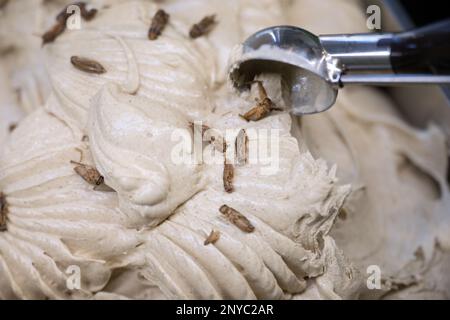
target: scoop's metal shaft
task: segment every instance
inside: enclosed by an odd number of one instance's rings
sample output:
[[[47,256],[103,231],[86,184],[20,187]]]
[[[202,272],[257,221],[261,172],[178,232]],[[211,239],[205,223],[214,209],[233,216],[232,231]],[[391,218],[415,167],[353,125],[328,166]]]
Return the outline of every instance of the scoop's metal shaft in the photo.
[[[392,34],[356,34],[352,35],[325,35],[319,36],[319,40],[325,51],[334,58],[338,59],[341,65],[345,66],[347,71],[351,71],[355,70],[362,71],[391,70],[390,55],[391,53],[390,46],[386,44],[379,44],[386,40],[392,39]]]
[[[345,73],[341,75],[340,81],[343,85],[350,84],[356,84],[390,86],[423,84],[427,85],[446,84],[450,84],[450,75],[438,75],[413,73],[409,74],[395,74],[391,62],[391,48],[390,44],[395,37],[391,32],[384,34],[366,34],[319,36],[319,40],[327,53],[338,60],[345,69]],[[384,73],[375,73],[377,72],[386,72]]]
[[[450,84],[450,76],[438,75],[407,74],[372,74],[368,75],[364,74],[351,74],[347,75],[341,75],[341,82],[344,84],[354,84],[375,85],[382,86],[415,85],[419,84],[424,85],[431,85]]]

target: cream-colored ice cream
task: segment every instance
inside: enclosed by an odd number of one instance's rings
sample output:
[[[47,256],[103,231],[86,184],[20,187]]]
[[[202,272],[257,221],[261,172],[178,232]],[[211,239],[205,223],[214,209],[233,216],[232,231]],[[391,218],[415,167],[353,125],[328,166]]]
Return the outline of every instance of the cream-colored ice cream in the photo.
[[[372,90],[361,88],[344,92],[331,113],[302,119],[301,125],[287,113],[278,111],[257,122],[247,122],[239,117],[255,104],[256,87],[239,97],[227,87],[227,62],[231,49],[252,33],[266,26],[286,23],[301,24],[308,22],[299,14],[309,8],[300,1],[183,1],[93,1],[99,9],[98,15],[79,30],[67,30],[54,42],[45,46],[42,53],[52,89],[44,107],[33,112],[12,132],[0,154],[0,188],[7,202],[7,230],[0,233],[0,298],[85,298],[312,299],[331,299],[365,297],[364,276],[366,264],[379,264],[386,277],[395,276],[409,260],[409,251],[422,247],[425,253],[422,265],[434,265],[429,278],[440,279],[439,265],[428,254],[433,252],[434,237],[440,241],[439,255],[445,256],[447,224],[436,225],[433,221],[443,221],[448,207],[445,174],[445,141],[438,128],[432,127],[426,132],[418,132],[403,123],[385,100]],[[203,163],[180,162],[177,151],[193,155],[196,147],[188,123],[200,121],[217,130],[247,129],[251,146],[271,140],[272,159],[235,166],[234,193],[225,193],[223,185],[223,154],[207,145],[203,150]],[[400,149],[408,159],[439,184],[439,198],[429,186],[434,184],[414,170],[384,172],[382,168],[398,165],[396,148],[412,145],[412,150]],[[96,167],[111,190],[94,188],[75,173],[71,161],[82,162]],[[170,14],[170,21],[157,41],[147,40],[147,33],[152,16],[161,7]],[[209,35],[193,40],[188,37],[189,27],[205,16],[215,13],[218,24]],[[245,233],[218,211],[226,203],[246,216],[255,229],[250,233]],[[69,61],[74,54],[100,62],[107,72],[99,75],[77,70]],[[262,75],[262,80],[270,98],[283,108],[278,77]],[[82,290],[69,290],[67,268],[80,267]],[[390,178],[388,187],[402,188],[404,179],[412,185],[389,203],[382,178]],[[420,200],[428,218],[427,231],[419,229],[420,211],[411,219],[406,215]],[[212,229],[220,232],[220,240],[207,246],[203,243]],[[402,232],[410,237],[406,245],[396,231],[405,220],[411,223]],[[343,141],[334,131],[336,121],[349,130]],[[337,217],[344,202],[348,217],[336,224]],[[389,217],[398,212],[398,218],[390,228],[382,227]],[[417,200],[407,207],[407,192],[413,192]],[[226,135],[229,150],[233,149],[234,135]],[[356,4],[345,4],[347,10],[357,15]],[[389,244],[385,246],[373,242],[378,237]],[[378,226],[372,230],[365,228],[370,223]],[[376,295],[390,293],[386,287]],[[372,150],[367,143],[376,138]],[[394,278],[392,289],[400,282]],[[367,159],[368,148],[374,155]],[[369,104],[362,99],[370,95]]]
[[[350,259],[358,264],[363,274],[371,264],[380,267],[384,290],[365,290],[361,297],[412,298],[450,298],[447,272],[435,272],[447,268],[449,261],[450,200],[446,178],[448,167],[448,156],[445,134],[432,123],[424,130],[415,129],[404,122],[391,101],[379,90],[361,87],[349,87],[340,91],[336,105],[326,113],[301,118],[301,132],[307,143],[307,147],[315,157],[321,157],[338,167],[338,176],[342,183],[351,183],[353,191],[345,203],[346,219],[338,221],[332,233],[338,243]],[[291,11],[291,24],[301,24],[305,28],[319,34],[366,32],[364,15],[358,14],[358,8],[347,1],[318,1],[300,0],[295,2],[299,9]],[[315,19],[320,12],[322,19]],[[302,6],[309,9],[302,11]]]
[[[22,112],[29,113],[42,106],[45,102],[51,90],[46,71],[44,61],[44,55],[41,49],[41,41],[40,37],[44,32],[54,21],[56,15],[67,1],[17,0],[15,1],[8,1],[0,11],[0,58],[2,62],[2,67],[13,90],[15,103]]]

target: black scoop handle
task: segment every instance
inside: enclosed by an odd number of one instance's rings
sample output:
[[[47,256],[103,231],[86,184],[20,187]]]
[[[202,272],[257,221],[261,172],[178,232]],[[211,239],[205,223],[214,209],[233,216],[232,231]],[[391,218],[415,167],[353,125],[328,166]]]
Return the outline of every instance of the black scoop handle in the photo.
[[[445,75],[450,75],[450,18],[439,22],[409,31],[396,34],[390,39],[391,55],[391,64],[395,73],[427,73]]]

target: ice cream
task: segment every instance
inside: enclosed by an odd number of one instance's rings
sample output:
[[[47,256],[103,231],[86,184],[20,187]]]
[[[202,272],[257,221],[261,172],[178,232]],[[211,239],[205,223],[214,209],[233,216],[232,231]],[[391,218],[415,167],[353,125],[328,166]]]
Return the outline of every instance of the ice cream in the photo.
[[[261,120],[247,122],[239,116],[254,106],[257,88],[239,96],[227,86],[227,63],[231,49],[256,30],[270,25],[303,22],[288,16],[303,8],[300,1],[194,1],[109,1],[93,2],[100,9],[93,21],[85,22],[80,30],[67,30],[42,50],[52,89],[44,107],[31,112],[9,136],[0,156],[0,188],[7,202],[7,230],[0,233],[0,298],[78,298],[305,299],[347,299],[365,295],[363,275],[368,261],[358,255],[371,249],[372,241],[355,243],[349,232],[363,225],[355,218],[360,212],[370,217],[384,219],[382,210],[396,212],[405,207],[378,207],[377,202],[382,183],[369,174],[352,178],[355,163],[348,152],[332,150],[337,146],[346,146],[346,142],[333,143],[339,138],[325,122],[339,113],[347,126],[358,133],[369,121],[385,139],[379,139],[381,149],[393,135],[400,145],[409,144],[415,147],[410,155],[440,186],[441,198],[446,191],[443,179],[445,142],[438,128],[432,126],[427,133],[416,132],[401,121],[371,89],[360,89],[342,95],[338,111],[302,120],[301,124],[284,111],[273,111]],[[266,161],[234,164],[233,193],[225,192],[223,182],[224,154],[207,145],[202,149],[203,163],[179,161],[177,150],[192,156],[195,150],[194,134],[188,125],[197,120],[219,131],[246,129],[251,145],[267,143],[272,147]],[[96,189],[77,174],[71,161],[94,166],[112,190]],[[146,38],[152,17],[160,7],[170,14],[170,21],[157,40]],[[218,23],[209,34],[194,40],[189,37],[190,26],[209,14],[216,14]],[[265,74],[259,78],[276,106],[284,107],[279,78]],[[419,235],[408,241],[410,248],[428,245],[435,234],[444,245],[446,226],[430,224],[429,236]],[[100,74],[87,73],[73,66],[71,56],[85,57],[102,65],[107,72]],[[220,210],[224,204],[244,215],[254,228],[247,232],[228,219]],[[384,250],[372,259],[393,276],[409,260],[407,255],[390,265],[384,263]],[[80,270],[81,289],[70,290],[67,284],[74,266]],[[393,255],[398,253],[401,241],[394,241],[395,231],[385,232]],[[428,214],[438,219],[443,216],[448,204],[440,201]],[[373,96],[366,113],[359,115],[361,95]],[[428,187],[428,180],[419,178],[413,191],[422,194]],[[205,240],[213,229],[221,232],[218,240],[205,246]],[[335,223],[345,201],[347,220]],[[371,183],[364,200],[357,198],[360,188]],[[236,136],[224,134],[230,151]],[[394,174],[391,183],[400,188],[403,181]],[[387,114],[380,119],[371,117],[370,110]],[[360,160],[370,169],[376,163],[364,158]],[[429,151],[441,155],[432,161],[426,157]],[[382,163],[391,161],[388,151]],[[373,237],[386,229],[373,230]]]
[[[349,87],[341,90],[336,104],[329,112],[300,119],[302,135],[306,140],[308,148],[314,156],[324,158],[330,163],[337,164],[339,181],[352,184],[352,192],[345,204],[346,219],[338,221],[332,233],[338,243],[352,260],[360,266],[360,270],[365,273],[369,266],[374,265],[380,268],[383,281],[383,290],[365,290],[361,297],[370,298],[378,297],[395,298],[446,298],[450,296],[447,276],[443,273],[437,275],[434,270],[444,270],[448,264],[449,237],[448,232],[450,224],[448,183],[445,178],[448,167],[448,152],[445,135],[434,123],[423,129],[413,128],[403,121],[392,101],[380,90],[361,87]],[[293,10],[292,23],[297,24],[301,21],[303,27],[318,34],[367,32],[363,16],[358,14],[357,7],[343,1],[303,1],[294,1],[298,7],[308,7],[307,11]],[[322,20],[313,18],[320,12]]]

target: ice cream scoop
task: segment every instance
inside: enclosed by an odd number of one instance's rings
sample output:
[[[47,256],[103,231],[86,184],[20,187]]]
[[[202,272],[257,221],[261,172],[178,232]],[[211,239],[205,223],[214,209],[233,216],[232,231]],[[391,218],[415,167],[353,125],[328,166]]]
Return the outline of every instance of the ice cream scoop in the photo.
[[[298,115],[315,113],[325,111],[334,104],[339,87],[349,84],[384,85],[450,84],[450,19],[424,27],[400,33],[380,33],[329,35],[317,36],[301,28],[290,26],[279,26],[263,29],[250,36],[243,44],[235,48],[231,58],[229,77],[233,86],[241,90],[247,89],[255,76],[265,73],[275,73],[281,75],[284,88],[283,97],[292,107],[292,112]]]

